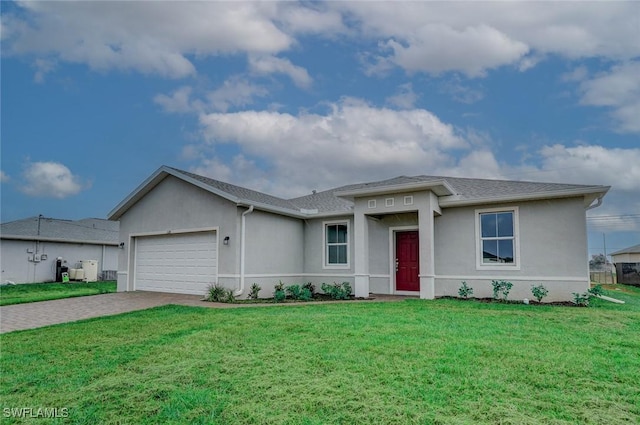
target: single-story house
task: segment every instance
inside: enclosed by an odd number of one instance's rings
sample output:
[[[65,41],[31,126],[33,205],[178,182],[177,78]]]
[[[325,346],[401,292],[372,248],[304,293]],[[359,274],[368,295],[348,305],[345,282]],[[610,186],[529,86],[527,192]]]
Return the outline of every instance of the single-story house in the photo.
[[[612,259],[612,263],[640,263],[640,244],[622,249],[611,254]]]
[[[595,185],[578,185],[428,176],[400,177],[374,182],[348,185],[292,199],[284,199],[163,165],[109,213],[108,219],[120,221],[120,252],[118,274],[118,291],[140,290],[203,294],[208,285],[215,282],[236,290],[238,296],[246,294],[252,282],[262,286],[261,296],[271,296],[274,283],[333,283],[350,282],[357,297],[366,297],[371,294],[412,294],[427,300],[442,296],[456,296],[462,281],[473,287],[475,297],[491,297],[493,280],[508,280],[514,284],[510,299],[531,298],[531,286],[542,284],[550,290],[547,301],[572,299],[571,292],[584,292],[589,286],[587,255],[586,210],[600,205],[610,187]]]
[[[13,282],[18,283],[51,282],[56,280],[58,258],[62,266],[70,268],[79,268],[82,260],[97,260],[98,276],[103,276],[105,271],[117,271],[119,248],[119,223],[103,219],[89,218],[75,221],[36,216],[0,224],[0,247],[1,283]]]
[[[636,285],[640,285],[640,244],[638,244],[615,252],[611,254],[612,260],[616,269],[617,282],[622,283]]]

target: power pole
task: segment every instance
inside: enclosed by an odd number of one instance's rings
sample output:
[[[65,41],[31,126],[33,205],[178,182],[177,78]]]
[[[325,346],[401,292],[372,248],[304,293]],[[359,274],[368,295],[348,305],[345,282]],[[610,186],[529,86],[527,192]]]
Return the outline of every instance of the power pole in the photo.
[[[605,279],[605,285],[607,282],[607,268],[608,268],[607,264],[608,260],[607,260],[606,241],[606,236],[604,232],[603,233],[603,245],[605,261],[604,268],[605,266],[605,275],[604,273]],[[612,278],[612,284],[613,282],[613,276]]]

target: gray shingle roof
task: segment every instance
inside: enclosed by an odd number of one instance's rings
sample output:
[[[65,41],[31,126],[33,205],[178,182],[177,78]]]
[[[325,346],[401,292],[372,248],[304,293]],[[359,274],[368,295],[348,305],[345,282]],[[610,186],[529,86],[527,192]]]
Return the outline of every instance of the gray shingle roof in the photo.
[[[353,201],[335,195],[336,193],[380,188],[443,181],[454,191],[453,195],[441,197],[443,204],[448,201],[450,206],[456,203],[478,203],[494,201],[508,201],[510,197],[521,199],[528,197],[539,199],[563,196],[568,192],[577,197],[582,193],[605,193],[609,188],[605,186],[598,186],[504,180],[498,180],[434,176],[400,176],[385,180],[347,185],[291,199],[285,199],[170,167],[162,167],[173,174],[193,180],[208,187],[215,193],[220,193],[232,201],[240,203],[257,203],[284,213],[288,212],[296,216],[302,216],[314,210],[319,214],[331,214],[350,213],[353,209]]]
[[[640,253],[640,244],[632,246],[631,246],[615,252],[609,255],[629,254],[635,254]]]
[[[170,167],[168,167],[176,171],[192,178],[212,187],[224,192],[241,201],[251,201],[287,209],[297,210],[296,206],[287,200],[249,189],[209,178],[185,171]]]
[[[119,222],[110,221],[102,219],[90,218],[75,221],[43,217],[39,218],[37,216],[19,220],[0,224],[0,234],[2,238],[35,240],[39,238],[67,242],[101,243],[108,244],[117,244],[119,239]]]

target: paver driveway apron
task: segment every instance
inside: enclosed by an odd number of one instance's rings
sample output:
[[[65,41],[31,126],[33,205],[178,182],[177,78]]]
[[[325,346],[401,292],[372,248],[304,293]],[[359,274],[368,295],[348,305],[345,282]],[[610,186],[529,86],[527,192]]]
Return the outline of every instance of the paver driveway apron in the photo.
[[[175,294],[152,292],[124,292],[38,302],[12,305],[0,307],[0,333],[36,328],[49,325],[70,322],[84,319],[117,314],[169,304],[177,304],[199,306],[207,304],[202,302],[202,296],[194,295]]]

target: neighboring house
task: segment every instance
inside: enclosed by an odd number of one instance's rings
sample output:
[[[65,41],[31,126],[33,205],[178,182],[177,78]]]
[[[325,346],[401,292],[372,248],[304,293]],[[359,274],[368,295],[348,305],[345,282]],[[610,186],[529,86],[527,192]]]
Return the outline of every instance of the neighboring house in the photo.
[[[216,282],[245,294],[254,281],[263,288],[261,296],[271,296],[274,283],[337,282],[350,281],[357,297],[366,297],[370,294],[414,294],[426,299],[443,296],[456,296],[462,281],[474,288],[475,297],[491,297],[493,279],[510,280],[514,285],[509,298],[531,298],[530,286],[542,283],[550,290],[547,301],[572,299],[571,292],[584,292],[589,286],[587,254],[586,210],[599,205],[610,187],[424,176],[395,178],[376,182],[349,185],[292,199],[283,199],[169,167],[163,165],[108,214],[109,220],[120,220],[120,242],[125,245],[119,256],[118,291],[143,290],[203,294],[208,284]]]
[[[38,216],[0,224],[0,247],[1,283],[13,282],[18,283],[48,282],[56,280],[56,264],[59,257],[63,266],[70,268],[80,268],[79,262],[83,260],[98,260],[98,276],[108,270],[113,271],[117,269],[119,249],[118,245],[119,223],[102,219],[89,218],[75,221],[49,218]]]
[[[640,263],[640,244],[638,244],[615,252],[611,254],[613,264],[620,263]]]
[[[617,283],[640,285],[640,244],[639,244],[615,252],[611,254],[612,260],[616,268]]]

